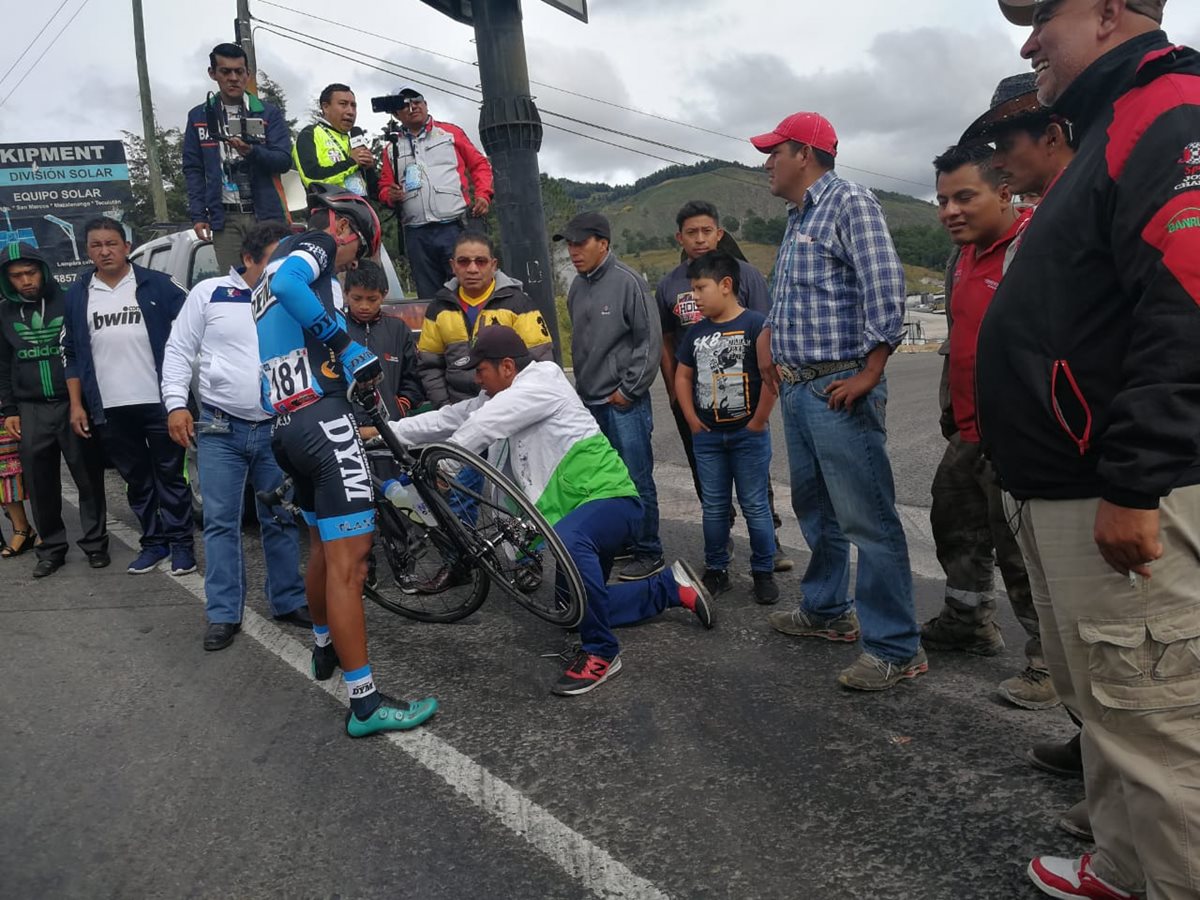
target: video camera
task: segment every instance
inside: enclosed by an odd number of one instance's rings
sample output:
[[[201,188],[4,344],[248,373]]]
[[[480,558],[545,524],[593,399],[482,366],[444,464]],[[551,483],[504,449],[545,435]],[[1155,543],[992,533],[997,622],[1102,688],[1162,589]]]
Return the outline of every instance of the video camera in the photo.
[[[265,121],[260,117],[235,117],[231,121],[222,116],[222,134],[218,134],[218,139],[227,141],[231,138],[238,138],[248,144],[262,144],[266,142]]]
[[[412,100],[421,98],[415,98],[407,97],[397,94],[371,98],[371,107],[373,112],[378,113],[386,113],[390,114],[408,106]]]
[[[233,138],[239,139],[248,144],[264,144],[266,140],[265,120],[261,117],[247,115],[243,104],[241,115],[231,117],[227,114],[223,104],[214,100],[214,94],[210,92],[207,99],[209,108],[208,119],[209,129],[215,139],[226,143]]]

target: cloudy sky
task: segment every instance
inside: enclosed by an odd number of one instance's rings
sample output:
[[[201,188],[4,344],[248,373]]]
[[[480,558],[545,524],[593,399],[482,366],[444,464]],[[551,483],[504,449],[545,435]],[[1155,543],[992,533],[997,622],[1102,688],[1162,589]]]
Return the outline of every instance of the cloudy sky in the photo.
[[[762,158],[741,138],[770,129],[784,116],[799,109],[818,109],[835,122],[841,141],[840,167],[849,175],[873,186],[926,196],[932,180],[929,163],[985,106],[998,79],[1026,68],[1017,51],[1025,31],[1007,25],[993,0],[695,0],[592,0],[586,26],[536,0],[524,0],[526,42],[534,95],[546,121],[642,151],[638,153],[547,128],[540,160],[543,172],[580,179],[627,182],[667,164],[713,157],[757,164]],[[478,98],[473,32],[415,0],[332,3],[309,0],[251,0],[252,14],[261,21],[256,33],[259,67],[283,86],[291,115],[303,118],[323,85],[333,80],[351,84],[360,100],[359,125],[377,130],[385,118],[371,113],[368,98],[412,83],[425,93],[435,116],[456,122],[477,136]],[[62,2],[61,12],[0,84],[0,142],[117,138],[122,129],[141,130],[129,0],[0,0],[7,35],[0,53],[0,72],[10,67]],[[211,86],[205,71],[211,45],[231,38],[235,0],[144,0],[149,68],[158,122],[177,126]],[[1174,40],[1196,46],[1200,40],[1200,3],[1172,0],[1163,25]],[[347,47],[355,63],[305,46],[270,32],[269,21]],[[667,150],[548,115],[550,111],[673,146]],[[32,64],[75,12],[76,16],[33,70]],[[616,108],[596,100],[655,114],[656,118]],[[336,25],[312,18],[308,12],[338,20]]]

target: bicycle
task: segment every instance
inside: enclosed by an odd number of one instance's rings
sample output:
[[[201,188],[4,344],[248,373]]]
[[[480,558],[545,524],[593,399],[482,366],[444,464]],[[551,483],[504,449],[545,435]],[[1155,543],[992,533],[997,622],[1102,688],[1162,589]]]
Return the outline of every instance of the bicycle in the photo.
[[[451,443],[434,443],[406,449],[388,426],[385,408],[378,394],[357,397],[381,436],[367,452],[377,514],[377,543],[387,567],[375,565],[363,595],[388,611],[422,622],[447,623],[460,620],[480,609],[493,585],[497,585],[521,606],[550,624],[566,628],[578,627],[586,608],[586,592],[577,568],[556,532],[514,482],[479,456]],[[386,485],[403,474],[424,506],[395,506],[385,495]],[[278,490],[259,497],[269,509],[286,505],[283,498],[291,482],[287,478]]]

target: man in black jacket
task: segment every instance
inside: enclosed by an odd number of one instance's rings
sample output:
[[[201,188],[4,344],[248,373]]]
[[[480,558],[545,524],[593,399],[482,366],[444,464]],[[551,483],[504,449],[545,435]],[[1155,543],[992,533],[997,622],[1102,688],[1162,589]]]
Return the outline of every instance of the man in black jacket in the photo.
[[[34,548],[38,559],[33,572],[35,579],[50,575],[64,564],[68,548],[62,514],[62,493],[60,458],[64,458],[78,490],[82,537],[79,543],[93,569],[109,565],[102,455],[94,445],[72,432],[69,420],[70,405],[66,383],[61,339],[66,301],[43,257],[31,245],[14,243],[7,246],[0,259],[0,409],[5,429],[20,439],[20,456],[34,521],[42,542]]]
[[[999,0],[1009,21],[1034,27],[1021,52],[1038,74],[1039,99],[1073,125],[1079,151],[1040,204],[982,325],[976,369],[979,427],[1003,486],[1029,574],[1052,678],[1063,703],[1083,721],[1084,776],[1096,851],[1077,859],[1038,857],[1031,862],[1028,875],[1043,892],[1058,897],[1132,898],[1144,892],[1163,900],[1200,896],[1200,604],[1197,577],[1200,518],[1200,143],[1200,54],[1171,44],[1159,29],[1165,0]]]

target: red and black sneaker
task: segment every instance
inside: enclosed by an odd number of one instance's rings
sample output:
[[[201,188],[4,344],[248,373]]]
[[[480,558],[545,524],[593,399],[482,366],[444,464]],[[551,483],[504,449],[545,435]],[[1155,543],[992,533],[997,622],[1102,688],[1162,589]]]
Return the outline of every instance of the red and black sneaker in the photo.
[[[1046,856],[1034,858],[1030,863],[1027,872],[1034,884],[1045,894],[1065,900],[1073,898],[1087,898],[1091,900],[1135,900],[1137,895],[1122,890],[1100,878],[1091,868],[1091,853],[1076,859]]]
[[[567,666],[563,674],[551,689],[554,694],[562,696],[572,696],[587,693],[620,671],[622,664],[619,656],[609,660],[580,650]]]

